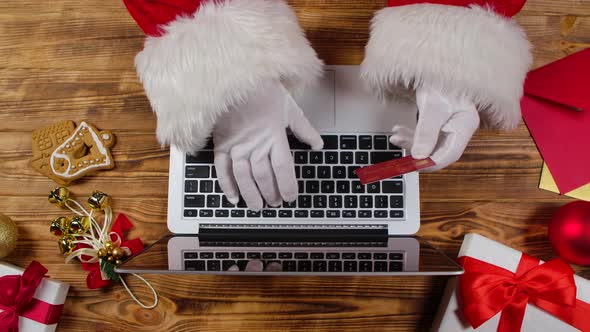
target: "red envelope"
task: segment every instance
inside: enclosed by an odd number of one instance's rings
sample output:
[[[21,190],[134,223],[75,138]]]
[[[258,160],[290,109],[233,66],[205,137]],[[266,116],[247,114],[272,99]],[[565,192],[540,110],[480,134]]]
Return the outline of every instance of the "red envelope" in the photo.
[[[525,95],[521,101],[521,105],[523,117],[543,158],[550,169],[560,192],[566,193],[590,183],[590,95],[587,90],[590,85],[590,48],[533,71],[529,73],[525,86]]]

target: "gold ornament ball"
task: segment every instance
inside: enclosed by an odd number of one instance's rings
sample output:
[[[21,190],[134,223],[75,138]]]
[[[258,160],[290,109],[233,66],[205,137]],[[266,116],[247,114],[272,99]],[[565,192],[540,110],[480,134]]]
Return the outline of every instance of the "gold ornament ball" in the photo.
[[[123,257],[124,253],[123,249],[120,248],[120,247],[116,247],[112,249],[112,256],[116,258],[114,259],[119,259]]]
[[[100,259],[101,257],[101,259],[106,257],[107,255],[106,249],[102,248],[98,250],[97,254]]]
[[[112,249],[114,246],[113,242],[109,240],[110,241],[106,241],[104,244],[104,248],[108,250],[108,249]]]
[[[0,259],[8,256],[15,248],[17,243],[18,235],[18,229],[16,223],[6,216],[0,213]]]
[[[115,262],[115,258],[113,256],[109,256],[108,255],[107,260],[112,263]]]
[[[115,262],[116,265],[119,265],[123,262],[121,260],[117,259]]]

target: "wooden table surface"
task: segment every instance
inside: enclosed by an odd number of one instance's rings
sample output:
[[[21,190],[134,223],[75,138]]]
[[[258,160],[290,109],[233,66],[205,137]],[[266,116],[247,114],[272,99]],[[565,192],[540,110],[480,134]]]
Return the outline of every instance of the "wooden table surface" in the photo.
[[[85,273],[77,263],[65,264],[53,236],[48,231],[49,221],[63,212],[47,203],[47,194],[56,185],[30,168],[32,130],[58,120],[89,120],[100,128],[114,131],[118,141],[113,151],[117,168],[86,178],[69,188],[83,200],[92,190],[99,189],[113,196],[115,211],[127,213],[137,227],[129,235],[151,243],[166,233],[166,217],[168,170],[168,151],[160,149],[154,136],[155,120],[133,67],[134,56],[142,47],[143,35],[125,10],[121,0],[1,0],[0,5],[0,212],[12,217],[18,224],[21,235],[17,250],[5,260],[24,267],[34,258],[47,266],[52,277],[68,282],[71,287],[59,327],[59,331],[178,331],[201,330],[219,331],[306,330],[350,330],[425,331],[431,326],[447,277],[377,278],[351,277],[342,278],[200,277],[147,276],[160,294],[160,305],[154,310],[143,310],[131,300],[121,286],[100,290],[87,290],[85,284]],[[421,176],[422,225],[419,234],[455,257],[466,232],[477,232],[545,260],[555,257],[547,240],[547,225],[555,209],[570,200],[537,188],[542,161],[525,125],[510,133],[478,132],[469,145],[462,159],[446,170]],[[291,1],[319,56],[329,64],[358,64],[362,60],[371,16],[385,1],[302,1]],[[534,45],[535,66],[540,66],[590,46],[590,0],[530,0],[517,19],[524,27]],[[138,282],[130,281],[139,296],[150,295]],[[577,267],[576,272],[590,279],[590,270]]]

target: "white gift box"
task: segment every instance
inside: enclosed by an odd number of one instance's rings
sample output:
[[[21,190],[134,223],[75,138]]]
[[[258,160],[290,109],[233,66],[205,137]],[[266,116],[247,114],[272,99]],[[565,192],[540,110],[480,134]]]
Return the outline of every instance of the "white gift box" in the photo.
[[[36,290],[33,298],[44,302],[50,305],[63,305],[65,302],[69,288],[69,284],[45,277],[40,283]],[[24,332],[51,332],[56,331],[57,323],[49,325],[44,324],[35,320],[20,316],[19,319],[19,331]],[[4,262],[0,262],[0,277],[10,275],[23,275],[24,269]]]
[[[449,280],[432,331],[449,332],[466,331],[489,332],[496,332],[500,320],[501,312],[497,314],[474,330],[462,313],[459,303],[459,298],[458,276]],[[467,256],[492,264],[515,273],[522,256],[521,252],[477,234],[466,234],[458,257]],[[529,303],[526,308],[521,331],[544,331],[551,332],[574,331],[580,331],[547,312]],[[590,280],[574,275],[577,292],[575,297],[579,300],[590,304]]]

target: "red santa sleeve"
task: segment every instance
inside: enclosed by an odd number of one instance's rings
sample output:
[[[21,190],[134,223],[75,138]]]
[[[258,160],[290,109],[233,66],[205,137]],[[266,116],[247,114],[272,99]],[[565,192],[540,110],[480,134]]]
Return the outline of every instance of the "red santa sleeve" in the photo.
[[[468,1],[464,0],[390,0],[390,7],[377,12],[372,22],[370,39],[366,47],[366,54],[362,66],[362,75],[372,89],[381,96],[397,95],[401,91],[412,91],[420,87],[435,88],[447,93],[470,97],[477,105],[484,123],[492,127],[508,130],[518,126],[521,116],[519,102],[523,92],[523,83],[532,61],[531,46],[522,28],[509,17],[519,11],[525,0]]]
[[[152,108],[157,115],[157,138],[162,145],[174,144],[183,151],[194,153],[204,146],[220,114],[249,97],[259,87],[261,82],[270,79],[280,80],[291,92],[295,92],[315,82],[321,75],[323,66],[305,36],[292,9],[282,0],[212,0],[208,1],[190,0],[124,0],[128,10],[147,35],[144,48],[135,58],[136,69]]]

